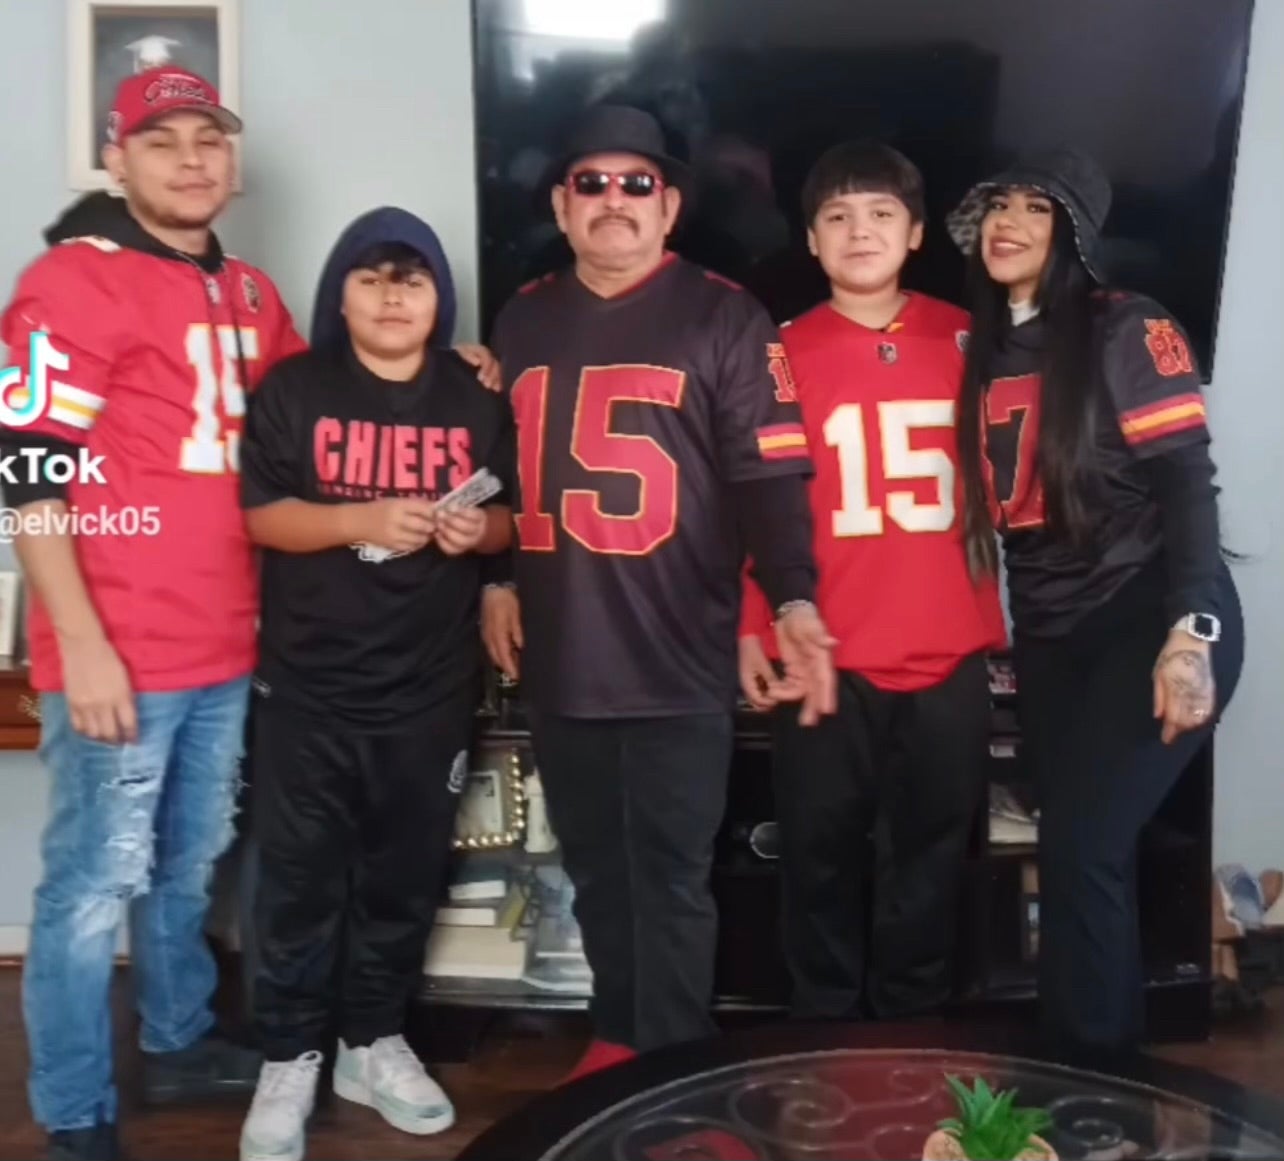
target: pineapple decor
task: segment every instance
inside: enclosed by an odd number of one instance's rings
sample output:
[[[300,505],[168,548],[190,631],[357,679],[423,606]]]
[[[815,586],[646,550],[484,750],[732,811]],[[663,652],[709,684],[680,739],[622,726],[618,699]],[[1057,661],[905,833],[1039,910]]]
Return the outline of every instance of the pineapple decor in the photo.
[[[940,1122],[937,1130],[927,1139],[923,1154],[924,1161],[1057,1161],[1057,1155],[1049,1144],[1037,1134],[1052,1126],[1051,1116],[1041,1108],[1014,1108],[1016,1089],[995,1093],[980,1076],[971,1090],[952,1075],[947,1081],[957,1100],[958,1116]]]

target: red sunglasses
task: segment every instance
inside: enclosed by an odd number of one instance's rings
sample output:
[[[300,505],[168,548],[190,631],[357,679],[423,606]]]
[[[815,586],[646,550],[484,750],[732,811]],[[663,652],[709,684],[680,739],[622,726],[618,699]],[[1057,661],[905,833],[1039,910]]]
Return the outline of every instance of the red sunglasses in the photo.
[[[577,194],[587,197],[603,196],[612,184],[617,185],[624,195],[633,198],[644,198],[650,196],[664,185],[663,179],[649,171],[634,171],[623,173],[609,173],[602,171],[585,169],[570,173],[570,184]]]

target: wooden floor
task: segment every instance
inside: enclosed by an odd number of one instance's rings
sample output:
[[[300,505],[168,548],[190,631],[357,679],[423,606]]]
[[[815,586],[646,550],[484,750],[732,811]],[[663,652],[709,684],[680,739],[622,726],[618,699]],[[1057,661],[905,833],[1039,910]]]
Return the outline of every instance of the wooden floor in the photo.
[[[308,1141],[307,1161],[389,1161],[454,1158],[485,1127],[558,1082],[577,1059],[586,1038],[581,1017],[514,1019],[495,1023],[468,1063],[442,1065],[432,1069],[455,1102],[459,1120],[451,1130],[436,1137],[415,1138],[390,1129],[375,1113],[331,1098],[318,1109]],[[137,1053],[123,974],[116,986],[117,1055],[124,1141],[135,1161],[236,1161],[239,1132],[247,1101],[162,1110],[138,1108]],[[1284,1099],[1284,992],[1271,995],[1266,1016],[1219,1027],[1210,1043],[1163,1048],[1160,1055],[1219,1074]],[[0,1123],[0,1161],[32,1161],[42,1155],[44,1136],[30,1119],[26,1093],[27,1058],[20,1005],[20,969],[0,965]]]

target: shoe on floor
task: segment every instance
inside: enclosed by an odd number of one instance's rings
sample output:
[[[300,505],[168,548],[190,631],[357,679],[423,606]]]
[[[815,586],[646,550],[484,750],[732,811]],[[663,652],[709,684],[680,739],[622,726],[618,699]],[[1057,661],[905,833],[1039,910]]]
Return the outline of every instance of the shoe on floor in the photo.
[[[1232,906],[1232,917],[1248,930],[1260,930],[1265,910],[1261,885],[1241,864],[1226,864],[1216,868],[1215,874],[1230,898]]]
[[[293,1060],[281,1062],[264,1062],[249,1112],[243,1125],[240,1141],[240,1161],[301,1161],[304,1151],[306,1125],[315,1105],[316,1092],[323,1055],[318,1051],[310,1051]]]
[[[99,1124],[90,1128],[57,1131],[50,1134],[46,1156],[49,1161],[128,1161],[120,1147],[115,1124]]]
[[[441,1132],[453,1125],[455,1118],[453,1105],[440,1087],[427,1073],[422,1063],[401,1035],[380,1038],[368,1047],[350,1048],[340,1039],[333,1077],[334,1093],[343,1099],[375,1109],[393,1127],[410,1134],[425,1135]]]
[[[254,1090],[262,1060],[261,1053],[238,1045],[216,1033],[210,1033],[183,1050],[163,1053],[143,1053],[142,1087],[144,1100],[152,1104],[193,1101],[214,1096],[248,1094]]]
[[[638,1053],[630,1047],[601,1040],[593,1040],[579,1062],[562,1083],[570,1083],[583,1077],[635,1058]]]

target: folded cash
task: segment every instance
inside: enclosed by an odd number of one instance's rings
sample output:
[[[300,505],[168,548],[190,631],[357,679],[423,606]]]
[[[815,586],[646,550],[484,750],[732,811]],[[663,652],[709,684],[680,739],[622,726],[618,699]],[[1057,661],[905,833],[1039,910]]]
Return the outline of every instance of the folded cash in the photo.
[[[502,490],[502,484],[498,478],[486,468],[482,468],[438,501],[436,507],[438,511],[476,507]]]

